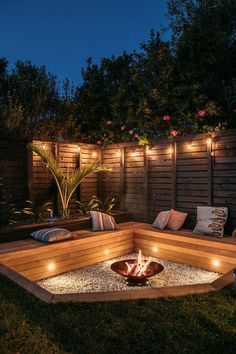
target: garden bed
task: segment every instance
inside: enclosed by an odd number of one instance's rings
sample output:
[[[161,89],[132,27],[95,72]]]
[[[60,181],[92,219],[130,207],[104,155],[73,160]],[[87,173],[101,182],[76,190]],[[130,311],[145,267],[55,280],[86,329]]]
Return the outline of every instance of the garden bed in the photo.
[[[71,231],[86,229],[91,229],[91,220],[89,216],[80,216],[79,218],[63,220],[57,220],[52,222],[50,221],[39,223],[27,224],[15,226],[5,227],[7,228],[0,229],[0,243],[16,241],[20,240],[29,239],[30,237],[30,233],[37,230],[44,228],[58,227],[65,228]],[[124,222],[130,220],[130,214],[123,211],[113,211],[112,213],[117,223]]]

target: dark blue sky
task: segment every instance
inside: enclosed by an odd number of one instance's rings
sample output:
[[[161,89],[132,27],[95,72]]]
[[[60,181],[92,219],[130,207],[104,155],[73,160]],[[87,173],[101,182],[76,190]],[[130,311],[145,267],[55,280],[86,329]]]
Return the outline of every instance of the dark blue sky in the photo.
[[[9,60],[11,67],[18,59],[29,60],[38,65],[46,65],[47,69],[58,76],[61,80],[66,77],[78,84],[81,80],[81,69],[86,66],[87,57],[92,57],[96,63],[102,58],[121,54],[125,50],[130,51],[138,48],[140,42],[148,39],[151,27],[159,31],[161,24],[166,24],[166,0],[64,0],[0,0],[0,57],[5,57]]]

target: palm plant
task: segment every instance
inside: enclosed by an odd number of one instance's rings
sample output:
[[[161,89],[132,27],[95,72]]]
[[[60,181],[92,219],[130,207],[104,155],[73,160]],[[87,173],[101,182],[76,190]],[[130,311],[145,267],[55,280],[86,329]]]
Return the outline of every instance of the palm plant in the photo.
[[[94,173],[105,171],[110,171],[109,167],[103,164],[101,164],[97,161],[80,169],[77,169],[73,172],[69,172],[69,171],[65,174],[61,171],[55,158],[50,151],[46,151],[41,143],[36,142],[28,144],[28,148],[34,152],[41,157],[42,161],[45,165],[52,175],[56,183],[58,190],[61,202],[62,208],[62,218],[69,218],[69,202],[73,194],[80,183],[87,177]]]
[[[37,222],[42,221],[45,219],[45,215],[48,215],[53,211],[52,206],[52,202],[40,202],[36,201],[26,200],[27,206],[22,210],[24,214],[31,217]]]
[[[81,201],[76,201],[76,202],[78,205],[78,209],[77,209],[80,214],[84,216],[86,216],[89,212],[91,210],[96,210],[97,204],[97,202],[92,199],[89,202],[85,203],[79,202]]]
[[[93,206],[93,210],[95,210],[100,211],[104,213],[109,214],[115,205],[116,203],[116,199],[114,196],[110,195],[109,195],[103,200],[99,199],[97,196],[93,196],[91,201]]]

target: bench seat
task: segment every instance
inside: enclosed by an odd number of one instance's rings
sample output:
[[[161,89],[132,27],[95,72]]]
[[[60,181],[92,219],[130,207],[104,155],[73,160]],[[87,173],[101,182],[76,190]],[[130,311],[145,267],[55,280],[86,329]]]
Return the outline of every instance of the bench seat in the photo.
[[[86,266],[127,254],[135,250],[143,249],[144,254],[204,268],[209,270],[218,271],[223,273],[236,268],[236,240],[232,238],[228,237],[220,239],[213,237],[198,235],[193,234],[190,230],[171,231],[167,230],[161,231],[154,228],[149,224],[130,221],[119,224],[119,230],[105,231],[78,230],[73,232],[74,239],[56,243],[48,244],[43,243],[33,240],[25,240],[6,243],[0,245],[0,263],[16,271],[25,277],[33,281],[37,281],[41,279],[74,269]]]

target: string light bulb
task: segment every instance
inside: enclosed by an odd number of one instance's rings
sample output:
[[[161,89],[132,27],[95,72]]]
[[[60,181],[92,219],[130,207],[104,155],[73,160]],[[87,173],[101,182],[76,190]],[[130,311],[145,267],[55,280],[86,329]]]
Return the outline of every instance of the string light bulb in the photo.
[[[78,153],[81,151],[81,147],[78,145],[77,149],[76,149]]]
[[[207,141],[208,144],[211,144],[212,143],[212,139],[210,138],[208,138]]]
[[[95,157],[93,158],[97,157],[97,152],[94,151],[92,154],[92,157]]]
[[[168,150],[168,151],[171,155],[173,152],[173,148],[171,146]]]
[[[118,157],[122,156],[121,155],[120,151],[118,150],[117,149],[116,156]]]

